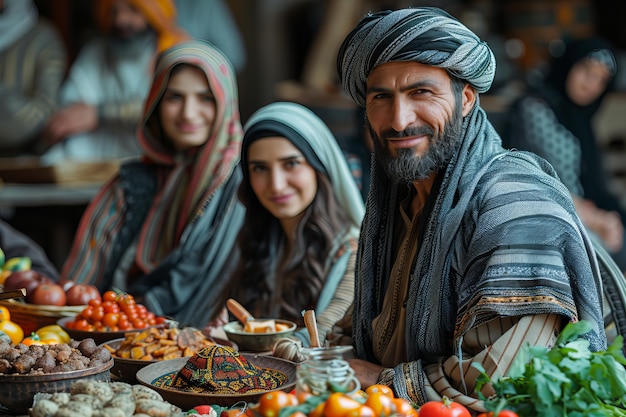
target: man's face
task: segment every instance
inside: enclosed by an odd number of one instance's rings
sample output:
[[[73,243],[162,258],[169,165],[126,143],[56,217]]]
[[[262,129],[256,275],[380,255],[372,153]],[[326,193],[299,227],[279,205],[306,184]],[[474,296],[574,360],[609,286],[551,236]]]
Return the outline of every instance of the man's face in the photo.
[[[148,23],[142,13],[134,7],[126,0],[114,0],[111,10],[113,25],[113,32],[115,37],[122,39],[130,39],[147,31],[149,27]]]
[[[370,74],[367,81],[366,110],[369,130],[374,142],[374,149],[377,157],[385,167],[392,180],[401,183],[409,183],[426,178],[434,171],[448,162],[456,150],[460,140],[462,117],[469,113],[474,102],[475,94],[469,85],[464,86],[462,93],[455,97],[449,75],[442,69],[413,62],[390,62],[376,67]]]

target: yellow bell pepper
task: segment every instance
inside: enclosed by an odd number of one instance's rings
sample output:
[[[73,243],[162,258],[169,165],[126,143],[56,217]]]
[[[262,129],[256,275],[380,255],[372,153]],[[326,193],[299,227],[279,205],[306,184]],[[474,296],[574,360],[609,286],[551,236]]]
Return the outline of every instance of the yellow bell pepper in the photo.
[[[0,331],[4,333],[9,336],[13,344],[16,345],[20,343],[24,337],[24,333],[22,328],[17,324],[9,320],[0,320]]]
[[[11,317],[10,312],[7,307],[1,306],[0,307],[0,321],[10,320]]]
[[[70,336],[60,325],[50,325],[44,326],[36,330],[35,333],[43,342],[50,341],[53,343],[70,343]]]

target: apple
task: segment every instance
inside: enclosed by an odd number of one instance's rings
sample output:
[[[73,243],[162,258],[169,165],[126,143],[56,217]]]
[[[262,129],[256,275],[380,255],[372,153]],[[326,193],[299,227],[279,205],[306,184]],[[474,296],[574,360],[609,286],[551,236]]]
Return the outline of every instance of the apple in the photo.
[[[50,278],[34,270],[27,270],[23,271],[16,271],[7,277],[4,283],[4,287],[5,291],[17,290],[22,288],[26,288],[26,299],[29,303],[29,298],[37,286],[44,284],[50,284],[55,282]]]
[[[49,305],[62,306],[66,305],[67,298],[65,292],[61,286],[53,282],[51,283],[45,283],[37,286],[29,298],[29,302],[39,305]]]
[[[101,300],[101,295],[97,287],[89,284],[84,284],[76,283],[67,290],[66,291],[67,301],[67,305],[71,306],[82,305],[86,305],[90,300],[95,299]]]

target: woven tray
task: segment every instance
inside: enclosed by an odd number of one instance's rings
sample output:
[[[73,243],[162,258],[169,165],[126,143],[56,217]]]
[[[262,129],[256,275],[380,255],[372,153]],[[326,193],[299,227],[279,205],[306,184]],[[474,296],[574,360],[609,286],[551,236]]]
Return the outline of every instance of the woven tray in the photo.
[[[14,300],[0,300],[0,305],[6,307],[9,311],[11,315],[11,320],[19,325],[27,335],[41,327],[52,324],[56,324],[59,319],[65,317],[73,317],[80,313],[87,306],[60,306],[36,305]]]

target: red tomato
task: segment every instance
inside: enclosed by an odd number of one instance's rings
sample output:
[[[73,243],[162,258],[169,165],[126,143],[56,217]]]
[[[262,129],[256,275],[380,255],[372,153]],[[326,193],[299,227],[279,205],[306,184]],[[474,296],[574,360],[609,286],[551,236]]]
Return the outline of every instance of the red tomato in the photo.
[[[51,284],[42,284],[37,287],[32,294],[32,297],[30,297],[30,302],[34,304],[41,305],[49,305],[62,306],[66,305],[66,296],[65,292],[61,286],[52,282]]]
[[[295,395],[281,391],[273,391],[264,394],[260,397],[257,411],[264,417],[277,417],[280,411],[280,409],[289,406],[294,406],[298,405],[298,401]]]
[[[427,402],[420,407],[418,411],[420,417],[471,417],[469,410],[464,406],[445,397],[440,401],[431,401]]]
[[[358,409],[363,405],[357,401],[346,394],[336,392],[329,395],[328,399],[326,400],[323,412],[324,417],[342,417],[349,413]]]
[[[498,413],[498,417],[518,417],[518,416],[515,412],[508,410],[503,410]],[[490,413],[482,413],[477,416],[478,417],[493,417],[493,412],[488,412]]]
[[[199,405],[192,408],[200,414],[208,414],[211,412],[212,408],[210,405]]]
[[[67,300],[67,305],[72,306],[83,305],[87,305],[91,299],[102,299],[99,290],[95,286],[88,284],[76,284],[66,290]]]

